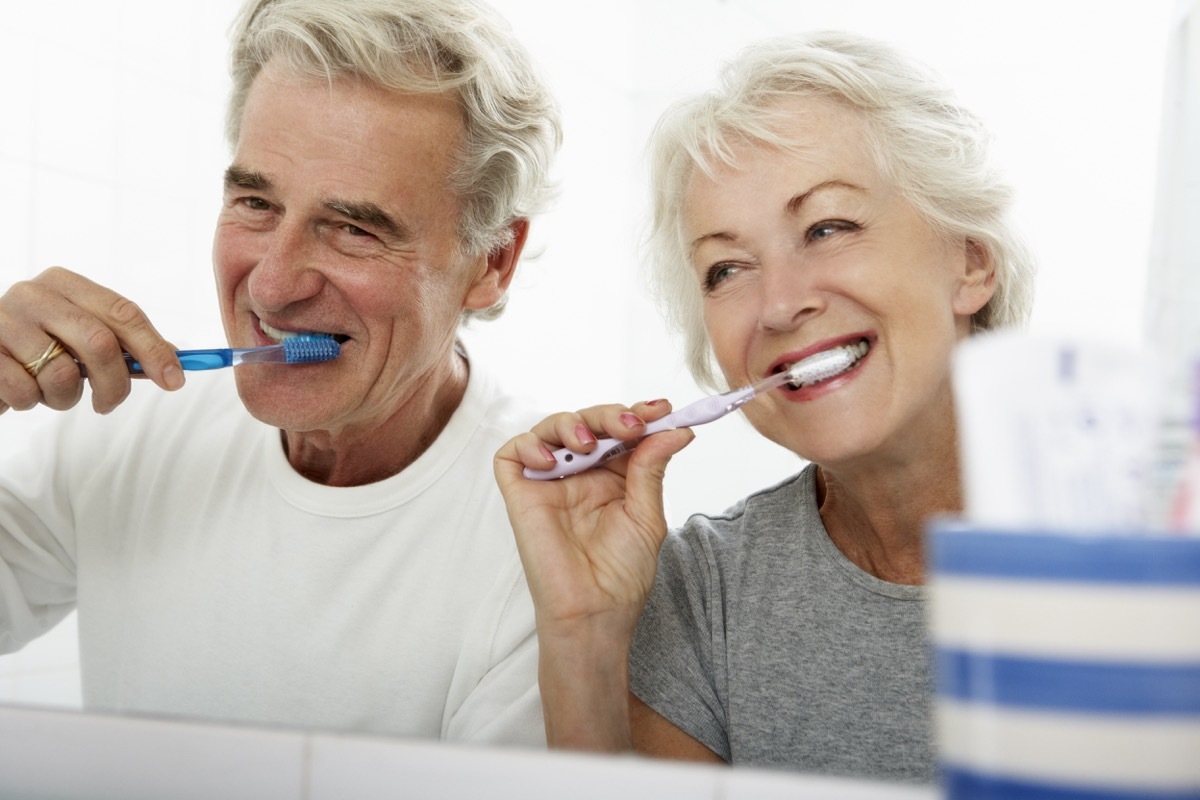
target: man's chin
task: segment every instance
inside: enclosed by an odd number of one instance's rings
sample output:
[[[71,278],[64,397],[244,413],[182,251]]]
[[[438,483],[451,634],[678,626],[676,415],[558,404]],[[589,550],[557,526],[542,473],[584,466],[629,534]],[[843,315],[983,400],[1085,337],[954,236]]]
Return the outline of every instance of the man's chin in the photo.
[[[288,431],[303,432],[323,429],[329,417],[328,409],[318,406],[319,395],[309,388],[290,386],[286,383],[276,381],[270,382],[250,376],[239,375],[237,382],[239,396],[248,413],[262,423]],[[248,373],[253,367],[241,370]]]

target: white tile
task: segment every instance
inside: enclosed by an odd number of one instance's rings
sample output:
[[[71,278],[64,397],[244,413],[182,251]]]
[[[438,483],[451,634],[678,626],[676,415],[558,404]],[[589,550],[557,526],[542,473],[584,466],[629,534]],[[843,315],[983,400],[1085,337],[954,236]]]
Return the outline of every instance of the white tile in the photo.
[[[313,740],[311,754],[310,800],[340,800],[347,797],[368,800],[399,797],[437,797],[443,800],[476,800],[481,797],[494,798],[603,800],[619,796],[623,800],[669,800],[673,798],[704,800],[717,797],[717,781],[724,769],[625,757],[588,756],[517,749],[482,749],[439,743],[427,743],[316,735]]]
[[[49,632],[17,652],[0,657],[0,702],[67,709],[78,709],[82,706],[76,618],[72,613]],[[22,441],[19,430],[5,430],[0,436],[4,441]]]
[[[29,707],[77,710],[82,709],[82,697],[80,676],[78,668],[44,668],[34,671],[7,673],[4,679],[0,681],[0,703]]]
[[[30,77],[29,63],[35,52],[35,45],[28,37],[26,32],[15,26],[5,25],[0,27],[0,74],[5,77],[0,82],[0,107],[3,111],[5,122],[0,127],[0,157],[9,157],[27,163],[32,156],[33,132],[32,125],[35,103],[35,86]]]
[[[3,277],[0,281],[6,289],[8,281],[27,278],[37,273],[31,261],[32,219],[31,198],[33,183],[33,171],[27,162],[11,159],[3,153],[3,140],[10,126],[0,124],[0,186],[6,187],[0,194],[0,273]],[[0,99],[0,108],[5,107]]]
[[[115,77],[114,101],[121,117],[120,133],[114,140],[113,177],[124,186],[136,187],[148,198],[168,197],[200,188],[192,183],[198,140],[202,136],[211,140],[207,154],[221,144],[221,110],[197,101],[197,95],[187,90],[169,76],[161,77],[143,70],[121,69]],[[212,172],[206,179],[215,184],[221,173],[211,164]]]
[[[115,102],[117,73],[114,65],[91,56],[65,49],[58,43],[51,43],[38,50],[34,64],[37,86],[33,154],[37,164],[93,178],[101,178],[111,173],[114,163],[119,121]]]
[[[75,667],[79,665],[78,642],[78,628],[76,615],[71,613],[44,635],[30,643],[21,650],[5,658],[4,662],[10,660],[19,665],[21,670],[26,672],[42,669],[61,669]]]
[[[22,21],[21,27],[32,42],[41,47],[53,44],[67,51],[88,55],[94,58],[110,58],[119,34],[119,19],[113,8],[120,3],[97,3],[92,0],[51,0],[47,2],[14,4]]]
[[[106,285],[121,273],[116,251],[115,222],[117,213],[115,189],[112,185],[55,169],[37,168],[33,177],[31,259],[35,266],[35,272],[52,265],[68,267]]]
[[[111,797],[126,800],[213,800],[303,800],[303,734],[73,713],[0,708],[0,797],[88,798]]]
[[[194,3],[175,2],[165,3],[160,0],[122,0],[110,7],[118,22],[116,57],[121,64],[149,67],[162,74],[179,76],[187,73],[191,48],[190,35],[198,6]]]

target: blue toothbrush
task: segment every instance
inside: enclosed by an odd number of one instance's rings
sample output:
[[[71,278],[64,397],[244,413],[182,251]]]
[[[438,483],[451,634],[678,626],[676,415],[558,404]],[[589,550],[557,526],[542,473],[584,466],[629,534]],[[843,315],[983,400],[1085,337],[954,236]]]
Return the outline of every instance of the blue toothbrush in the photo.
[[[255,363],[278,363],[297,364],[322,362],[336,358],[340,353],[340,344],[330,336],[311,334],[288,338],[278,344],[252,348],[224,348],[175,351],[183,369],[191,371],[209,370]],[[124,356],[130,375],[144,376],[142,366],[129,354],[125,352]],[[80,371],[83,376],[87,375],[86,366],[79,364]]]

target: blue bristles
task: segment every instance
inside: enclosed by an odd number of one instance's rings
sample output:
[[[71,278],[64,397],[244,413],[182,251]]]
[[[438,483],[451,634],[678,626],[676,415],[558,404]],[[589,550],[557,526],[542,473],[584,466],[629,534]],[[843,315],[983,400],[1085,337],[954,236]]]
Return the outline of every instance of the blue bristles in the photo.
[[[309,334],[286,339],[282,342],[287,364],[320,362],[337,358],[340,353],[340,344],[333,338],[326,335]]]

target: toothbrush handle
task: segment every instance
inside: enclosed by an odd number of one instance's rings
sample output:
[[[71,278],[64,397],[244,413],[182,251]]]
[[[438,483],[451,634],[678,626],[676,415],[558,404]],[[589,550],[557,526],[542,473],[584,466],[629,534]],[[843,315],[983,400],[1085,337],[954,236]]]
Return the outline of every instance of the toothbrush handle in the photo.
[[[636,447],[640,439],[625,441],[609,438],[602,438],[597,441],[596,447],[592,452],[584,454],[577,453],[565,447],[560,448],[553,453],[556,462],[555,466],[547,470],[534,470],[527,467],[522,471],[526,478],[536,480],[551,480],[573,475],[604,463],[629,452]]]
[[[525,478],[537,480],[551,480],[582,472],[632,451],[645,436],[682,427],[689,427],[713,421],[736,409],[755,396],[753,386],[727,393],[703,398],[666,416],[647,424],[643,436],[637,439],[624,441],[606,437],[598,440],[594,450],[586,454],[577,453],[565,447],[560,448],[553,453],[556,463],[550,470],[534,470],[527,467],[523,472]]]
[[[204,350],[187,350],[175,351],[184,370],[194,371],[215,369],[232,366],[232,358],[231,351],[227,349],[208,349]],[[123,355],[128,370],[131,376],[141,378],[145,376],[142,366],[128,352]],[[77,361],[81,375],[87,377],[87,368]]]

